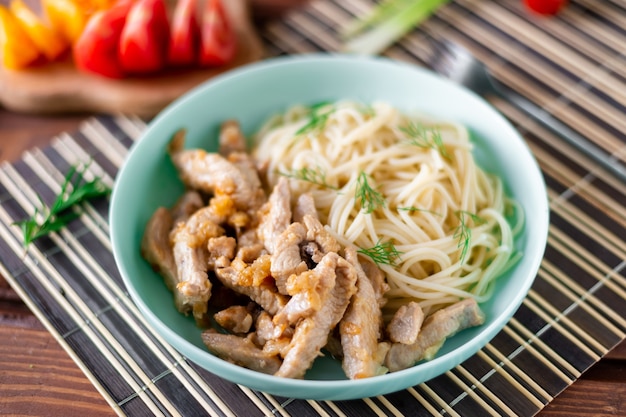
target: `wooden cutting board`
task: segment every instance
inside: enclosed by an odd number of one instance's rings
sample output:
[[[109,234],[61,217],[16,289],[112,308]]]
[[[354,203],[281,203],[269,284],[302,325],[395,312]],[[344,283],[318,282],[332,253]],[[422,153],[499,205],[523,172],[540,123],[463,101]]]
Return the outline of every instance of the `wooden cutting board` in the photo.
[[[0,67],[0,104],[12,111],[35,114],[53,114],[79,112],[123,113],[152,117],[173,100],[192,88],[216,75],[233,68],[259,60],[263,57],[263,46],[251,20],[247,2],[243,0],[227,0],[223,3],[237,32],[238,40],[238,52],[232,63],[218,68],[204,69],[172,70],[159,75],[128,78],[120,80],[106,78],[77,71],[69,57],[65,61],[53,63],[18,71],[13,71]]]

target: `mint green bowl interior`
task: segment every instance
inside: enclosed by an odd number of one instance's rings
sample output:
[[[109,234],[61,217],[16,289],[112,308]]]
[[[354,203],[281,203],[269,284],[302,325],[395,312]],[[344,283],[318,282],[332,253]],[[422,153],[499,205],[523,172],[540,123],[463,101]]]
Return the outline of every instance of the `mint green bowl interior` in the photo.
[[[343,400],[381,395],[410,387],[446,372],[477,352],[499,332],[515,312],[530,288],[542,259],[547,237],[549,213],[545,185],[537,164],[523,140],[507,120],[478,96],[420,67],[386,59],[336,55],[316,54],[271,59],[232,71],[211,80],[178,99],[153,120],[132,149],[116,179],[110,210],[111,237],[115,259],[130,295],[146,319],[163,338],[189,359],[220,377],[256,390],[287,397],[326,400]],[[245,134],[249,136],[270,116],[293,105],[351,98],[365,103],[382,99],[405,111],[415,110],[467,125],[476,143],[475,155],[482,168],[502,176],[509,194],[520,202],[526,214],[525,229],[516,241],[517,249],[523,253],[521,261],[497,281],[495,295],[480,307],[487,313],[485,325],[463,331],[448,340],[435,358],[403,371],[355,381],[346,380],[339,363],[329,358],[319,358],[304,380],[293,380],[266,375],[227,363],[208,352],[192,319],[179,314],[173,305],[172,298],[161,279],[140,256],[140,242],[146,222],[159,205],[169,206],[181,195],[183,188],[165,152],[165,146],[178,129],[187,128],[187,146],[215,150],[219,125],[225,119],[236,118],[241,124]]]

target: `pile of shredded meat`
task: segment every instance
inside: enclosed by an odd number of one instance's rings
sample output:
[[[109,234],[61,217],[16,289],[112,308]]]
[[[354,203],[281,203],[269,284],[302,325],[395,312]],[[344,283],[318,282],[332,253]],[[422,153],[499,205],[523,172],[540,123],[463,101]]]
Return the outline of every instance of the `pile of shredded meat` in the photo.
[[[383,323],[382,313],[387,287],[384,275],[371,260],[358,254],[356,247],[342,247],[320,222],[311,194],[292,196],[287,179],[283,178],[270,190],[266,191],[261,170],[246,149],[246,142],[237,122],[229,119],[221,127],[218,152],[212,153],[199,149],[184,150],[185,130],[179,131],[169,144],[168,152],[187,190],[172,207],[159,207],[146,225],[141,248],[142,255],[163,278],[173,296],[176,307],[181,313],[192,314],[202,331],[202,339],[209,350],[223,359],[254,370],[283,377],[302,378],[323,350],[340,359],[347,377],[352,379],[369,377],[410,367],[420,360],[432,358],[446,338],[465,328],[483,324],[483,314],[473,299],[462,300],[425,318],[419,304],[412,302],[399,309],[389,323]]]

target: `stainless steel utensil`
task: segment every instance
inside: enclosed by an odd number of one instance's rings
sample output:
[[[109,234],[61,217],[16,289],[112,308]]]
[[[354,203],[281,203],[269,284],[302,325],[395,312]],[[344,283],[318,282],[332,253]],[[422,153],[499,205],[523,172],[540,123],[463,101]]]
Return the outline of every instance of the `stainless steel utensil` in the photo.
[[[478,94],[486,98],[493,97],[498,97],[505,100],[591,158],[606,170],[621,180],[626,182],[626,168],[614,157],[610,155],[584,137],[574,131],[532,102],[499,84],[490,73],[487,67],[466,49],[460,45],[446,41],[442,42],[433,40],[435,47],[435,52],[430,59],[430,64],[435,71],[463,85]]]

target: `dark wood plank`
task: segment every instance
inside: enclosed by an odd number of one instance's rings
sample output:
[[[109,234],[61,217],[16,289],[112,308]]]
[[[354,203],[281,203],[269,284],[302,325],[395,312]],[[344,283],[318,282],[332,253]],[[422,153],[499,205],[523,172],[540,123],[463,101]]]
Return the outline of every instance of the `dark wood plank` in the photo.
[[[115,415],[114,411],[49,332],[42,328],[11,327],[5,324],[0,324],[0,393],[0,415],[82,417],[86,415],[93,417],[106,417]]]
[[[77,129],[81,121],[90,115],[86,114],[65,115],[56,117],[48,116],[43,116],[29,115],[10,112],[0,107],[0,161],[13,161],[17,160],[24,150],[34,147],[39,147],[44,146],[50,142],[51,138],[63,132],[70,132]]]
[[[572,385],[545,407],[539,415],[541,417],[560,417],[581,416],[598,417],[621,416],[626,415],[626,363],[622,360],[605,360],[601,361],[584,374],[582,378]]]

